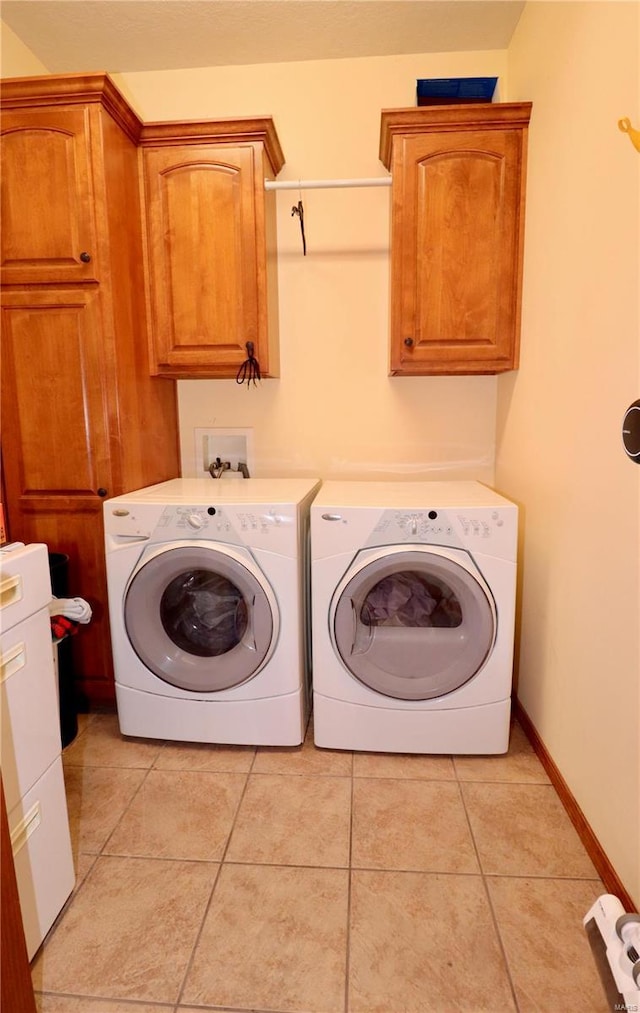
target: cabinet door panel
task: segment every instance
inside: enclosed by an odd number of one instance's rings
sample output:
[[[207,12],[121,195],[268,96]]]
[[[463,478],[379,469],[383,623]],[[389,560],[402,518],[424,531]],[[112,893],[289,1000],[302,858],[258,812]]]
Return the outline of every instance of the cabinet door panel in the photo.
[[[91,203],[92,181],[91,170],[89,109],[74,108],[9,110],[2,114],[2,280],[4,284],[41,283],[96,280],[96,234]]]
[[[166,248],[167,264],[173,301],[174,342],[176,349],[186,349],[202,336],[210,335],[208,340],[218,348],[233,348],[228,336],[239,333],[243,309],[243,279],[236,269],[242,254],[241,227],[241,180],[237,168],[207,165],[183,167],[163,175],[163,215],[172,238]]]
[[[258,282],[256,216],[254,201],[254,150],[250,146],[231,149],[193,146],[182,149],[149,149],[143,153],[147,194],[147,224],[151,310],[152,354],[159,373],[192,368],[209,371],[209,375],[232,376],[246,356],[245,342],[252,340],[258,349]]]
[[[520,234],[519,201],[519,142],[516,133],[489,131],[457,135],[453,132],[403,138],[398,151],[398,171],[402,179],[401,217],[394,218],[392,244],[394,252],[393,355],[392,369],[402,372],[432,367],[434,372],[495,371],[513,367],[513,346],[519,299],[518,244]]]
[[[110,432],[114,427],[110,400],[109,365],[105,358],[100,293],[94,286],[70,291],[40,290],[5,291],[2,300],[2,423],[3,463],[12,540],[45,542],[51,550],[69,555],[69,592],[90,602],[93,612],[92,621],[73,638],[73,654],[80,689],[93,703],[109,703],[114,699],[108,625],[102,520],[103,495],[113,490],[114,474],[109,458]]]
[[[382,110],[379,156],[392,175],[391,268],[391,340],[390,373],[397,375],[496,373],[517,368],[519,350],[527,139],[531,102],[440,106]]]
[[[99,293],[94,289],[86,292],[82,289],[71,292],[57,291],[5,291],[2,302],[3,360],[2,385],[3,440],[20,451],[6,460],[7,478],[25,510],[32,499],[63,500],[95,500],[98,488],[111,487],[107,380],[104,356]]]
[[[415,320],[415,339],[418,345],[437,343],[467,346],[472,343],[490,349],[499,338],[496,292],[500,275],[497,260],[503,239],[502,199],[504,174],[502,159],[480,152],[471,156],[451,153],[421,160],[417,165],[416,269],[415,306],[408,307]]]

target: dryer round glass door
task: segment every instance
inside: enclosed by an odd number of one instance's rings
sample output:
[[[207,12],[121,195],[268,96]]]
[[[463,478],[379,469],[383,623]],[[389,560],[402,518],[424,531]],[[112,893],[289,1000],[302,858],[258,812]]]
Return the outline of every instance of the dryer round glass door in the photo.
[[[238,686],[258,673],[272,651],[277,631],[277,606],[269,586],[241,560],[225,551],[203,545],[189,546],[169,546],[150,555],[134,573],[125,595],[124,616],[128,637],[139,658],[159,678],[176,687],[197,692],[214,692]]]
[[[496,612],[492,595],[482,578],[448,555],[433,549],[414,548],[410,550],[383,550],[345,578],[344,586],[338,588],[332,605],[334,645],[347,669],[367,687],[388,697],[409,700],[425,700],[443,696],[465,685],[482,667],[494,646],[496,634]]]

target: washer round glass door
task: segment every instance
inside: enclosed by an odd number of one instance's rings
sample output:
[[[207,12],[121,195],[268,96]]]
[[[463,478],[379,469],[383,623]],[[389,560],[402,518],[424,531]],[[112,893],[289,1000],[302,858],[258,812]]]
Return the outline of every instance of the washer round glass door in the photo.
[[[124,599],[124,621],[131,645],[142,662],[160,679],[178,688],[198,692],[214,692],[238,686],[257,674],[272,651],[277,634],[277,606],[269,585],[259,579],[259,572],[232,550],[224,550],[197,543],[184,543],[157,550],[144,560],[130,580]]]
[[[482,668],[494,645],[497,625],[495,607],[491,593],[482,578],[443,551],[416,547],[410,550],[384,549],[346,576],[333,597],[331,623],[335,648],[348,670],[367,687],[388,697],[407,700],[425,700],[446,695],[464,685]]]

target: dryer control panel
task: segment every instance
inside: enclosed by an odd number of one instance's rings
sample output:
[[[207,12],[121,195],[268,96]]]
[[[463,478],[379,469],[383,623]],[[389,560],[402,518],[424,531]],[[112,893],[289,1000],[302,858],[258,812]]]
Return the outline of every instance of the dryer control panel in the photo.
[[[388,510],[383,512],[366,542],[367,546],[408,543],[412,542],[455,547],[485,552],[489,554],[510,557],[513,553],[517,537],[517,510],[515,506],[502,509],[486,509],[470,508],[462,510]]]

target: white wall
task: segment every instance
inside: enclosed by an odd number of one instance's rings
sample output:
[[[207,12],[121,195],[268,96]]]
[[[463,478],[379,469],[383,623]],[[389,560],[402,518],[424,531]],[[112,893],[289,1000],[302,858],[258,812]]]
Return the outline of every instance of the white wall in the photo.
[[[640,395],[639,300],[640,155],[616,124],[624,115],[640,126],[639,78],[639,7],[637,3],[535,3],[528,3],[509,50],[510,100],[529,99],[534,103],[530,133],[521,369],[498,380],[496,485],[523,505],[522,602],[518,696],[626,888],[640,903],[639,771],[640,469],[623,454],[620,426],[625,408]]]
[[[26,76],[38,76],[49,73],[45,66],[4,22],[0,22],[0,76],[4,78]]]
[[[280,341],[281,376],[249,390],[231,381],[180,381],[179,388],[183,474],[195,474],[193,428],[211,426],[253,428],[257,475],[318,475],[324,478],[428,477],[493,479],[496,379],[492,377],[392,378],[388,377],[389,286],[389,189],[309,190],[303,195],[308,254],[303,258],[298,220],[290,215],[298,191],[278,193]],[[286,160],[280,179],[368,177],[387,174],[378,157],[381,109],[415,105],[416,79],[423,77],[497,75],[504,82],[507,52],[410,56],[127,74],[116,79],[144,120],[273,115]]]

